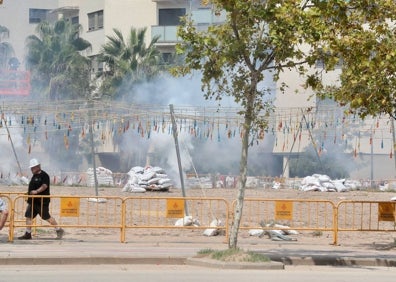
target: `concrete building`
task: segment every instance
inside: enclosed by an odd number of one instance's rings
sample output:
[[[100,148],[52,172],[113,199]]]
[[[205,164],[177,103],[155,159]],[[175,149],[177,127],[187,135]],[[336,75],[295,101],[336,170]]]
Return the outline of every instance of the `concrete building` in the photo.
[[[8,40],[14,48],[16,57],[20,60],[22,68],[25,51],[25,41],[26,37],[35,33],[35,29],[38,23],[44,20],[53,21],[60,18],[64,18],[76,23],[82,24],[82,32],[81,37],[89,41],[92,45],[92,50],[89,56],[94,56],[99,53],[101,47],[106,41],[106,36],[111,36],[114,28],[120,29],[126,37],[131,27],[139,28],[148,27],[148,37],[152,36],[150,26],[157,24],[157,12],[155,2],[144,0],[119,0],[115,1],[107,0],[31,0],[27,1],[21,0],[5,0],[0,7],[0,25],[6,26],[10,31]]]
[[[81,37],[89,41],[92,45],[92,50],[89,56],[94,56],[100,52],[100,48],[106,41],[106,37],[113,35],[113,29],[118,28],[126,38],[132,26],[137,29],[147,27],[147,43],[155,36],[159,36],[157,47],[165,57],[173,53],[175,45],[178,41],[177,35],[177,27],[180,23],[179,17],[191,12],[193,18],[202,30],[211,24],[215,24],[224,20],[224,14],[215,15],[209,7],[202,6],[198,0],[91,0],[5,0],[0,7],[0,25],[7,27],[10,31],[8,40],[14,48],[16,57],[20,60],[22,68],[25,51],[25,40],[27,36],[34,34],[37,24],[44,20],[54,21],[63,18],[82,25]],[[93,66],[96,68],[101,66]]]

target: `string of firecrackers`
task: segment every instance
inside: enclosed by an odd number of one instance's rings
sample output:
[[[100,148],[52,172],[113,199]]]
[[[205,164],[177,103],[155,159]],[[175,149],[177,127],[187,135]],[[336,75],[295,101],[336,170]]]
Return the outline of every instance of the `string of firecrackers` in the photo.
[[[186,126],[186,119],[179,121],[180,126],[179,130],[180,132],[188,130],[194,137],[203,136],[199,133],[206,132],[206,137],[213,136],[213,134],[215,123],[218,130],[218,133],[221,133],[219,129],[221,124],[220,120],[214,121],[204,121],[203,126],[204,130],[201,129],[196,120],[190,122],[188,126]],[[44,130],[46,137],[45,139],[48,139],[48,133],[51,132],[61,130],[65,130],[68,137],[73,128],[84,128],[85,126],[80,124],[80,122],[75,122],[73,117],[69,120],[60,119],[59,116],[52,122],[52,128],[50,128],[47,119],[44,119]],[[146,117],[146,126],[144,127],[142,122],[140,119],[138,126],[138,130],[142,137],[151,131],[160,132],[161,127],[163,134],[167,125],[170,126],[170,121],[165,121],[164,119],[151,121]],[[296,130],[315,129],[316,122],[312,121],[304,123],[300,121],[293,126],[289,119],[289,124],[280,120],[278,124],[278,131],[282,130],[285,135],[291,133],[296,136],[295,132]],[[40,118],[28,117],[26,118],[22,117],[21,127],[23,124],[24,132],[28,133],[28,128],[32,129],[29,132],[37,133],[39,126],[37,120],[40,122]],[[241,126],[239,122],[236,122],[234,126],[239,130],[233,129],[228,120],[224,123],[226,134],[228,138],[235,137],[237,131],[241,132],[240,128]],[[124,133],[130,129],[130,123],[134,123],[134,121],[129,119],[125,122],[124,117],[119,121],[118,132],[119,134]],[[95,127],[99,130],[103,123],[107,123],[109,120],[103,120],[101,121],[94,121]],[[364,131],[368,132],[371,130],[378,131],[379,126],[377,122],[377,126],[372,129],[369,128]],[[320,129],[327,129],[329,128],[328,124],[324,124],[326,125]],[[114,119],[113,124],[118,123],[118,119]],[[274,130],[273,128],[269,130],[274,134]],[[389,130],[391,133],[391,129],[389,126]],[[327,136],[327,131],[324,131]],[[10,120],[9,125],[12,124]],[[160,128],[159,124],[162,124]],[[360,132],[363,132],[361,128]]]
[[[302,131],[304,128],[308,130],[314,130],[316,125],[323,133],[318,135],[320,136],[319,142],[320,144],[317,149],[319,154],[321,154],[324,148],[324,143],[329,135],[326,129],[328,129],[330,125],[336,125],[334,132],[334,143],[337,143],[337,133],[338,127],[342,125],[340,139],[345,142],[346,147],[348,140],[345,136],[345,130],[357,124],[360,128],[355,139],[355,143],[353,153],[356,158],[361,149],[361,137],[363,133],[365,135],[370,134],[370,145],[372,144],[373,136],[380,131],[381,136],[376,139],[381,139],[380,145],[382,150],[384,147],[384,132],[387,132],[387,129],[384,129],[385,125],[389,127],[389,133],[392,133],[392,130],[389,119],[376,118],[375,123],[374,121],[375,127],[366,125],[366,129],[360,130],[364,124],[362,120],[358,119],[354,116],[349,120],[345,116],[331,120],[327,119],[322,121],[317,122],[305,117],[305,123],[300,122],[299,127],[296,122],[294,127],[290,125],[293,123],[291,115],[290,115],[287,120],[283,115],[278,122],[277,130],[282,132],[284,136],[283,139],[282,152],[286,151],[290,149],[289,136],[293,136],[293,144],[296,142],[301,142]],[[391,144],[389,156],[393,158],[393,149]],[[278,138],[276,138],[275,145],[278,146]],[[295,121],[299,119],[298,114],[294,119]],[[308,135],[308,132],[304,133]],[[383,124],[381,125],[381,120]]]
[[[390,126],[388,131],[385,129],[378,130],[381,126],[378,118],[375,122],[375,126],[367,129],[358,131],[356,136],[353,137],[355,140],[353,147],[353,154],[356,158],[361,151],[361,145],[362,135],[366,136],[366,140],[368,135],[370,136],[369,140],[369,144],[372,145],[373,143],[373,139],[380,140],[379,144],[381,149],[385,149],[384,140],[389,140],[389,157],[393,159],[393,151],[394,149],[392,145],[391,137],[384,138],[384,133],[386,132],[390,134],[392,133],[392,129]],[[328,132],[325,130],[321,130],[323,131],[319,139],[319,144],[317,148],[318,153],[321,154],[324,148],[324,144],[328,137]],[[285,152],[289,147],[289,138],[290,134],[287,134],[283,129],[283,140],[282,151]],[[292,129],[292,134],[294,143],[297,142],[300,146],[302,132],[300,131],[299,133]],[[341,133],[341,141],[345,143],[345,147],[347,147],[349,138],[345,138],[345,127],[343,127]],[[334,131],[334,143],[338,142],[337,141],[337,130]],[[279,122],[278,129],[282,127],[286,128]],[[388,125],[389,121],[384,122]],[[379,137],[374,138],[375,134]],[[278,141],[276,138],[276,147]],[[308,132],[303,133],[308,135]]]
[[[354,116],[350,119],[344,117],[334,117],[334,113],[329,118],[324,115],[324,119],[317,119],[311,114],[307,114],[308,118],[304,121],[301,119],[300,115],[296,115],[293,122],[293,115],[289,113],[286,119],[286,115],[278,114],[277,120],[279,120],[278,126],[278,130],[282,130],[284,134],[288,134],[292,133],[294,136],[294,141],[298,137],[301,141],[301,130],[313,130],[317,127],[323,129],[334,128],[334,142],[337,142],[337,127],[341,125],[347,128],[349,123],[354,124],[358,119]],[[217,140],[221,141],[221,134],[220,125],[225,125],[225,130],[227,138],[235,137],[238,131],[241,137],[243,130],[237,118],[233,130],[231,125],[230,118],[213,118],[209,122],[207,118],[195,115],[193,120],[187,115],[179,121],[180,127],[180,132],[187,129],[194,137],[204,137],[213,140],[216,122],[217,136]],[[77,116],[73,110],[72,112],[56,113],[52,129],[48,129],[48,118],[44,118],[45,132],[45,139],[48,140],[48,132],[52,132],[58,130],[66,129],[64,141],[66,148],[68,145],[68,137],[73,128],[80,128],[82,136],[85,136],[86,129],[86,125],[81,125],[81,122],[86,122],[86,118],[81,118],[81,112]],[[159,128],[164,134],[166,126],[168,129],[168,133],[171,133],[171,128],[169,116],[165,122],[163,113],[160,121],[154,119],[151,123],[148,119],[149,114],[146,113],[146,127],[140,122],[138,127],[138,131],[142,137],[150,138],[151,131],[159,132]],[[103,122],[103,118],[107,122],[109,118],[113,118],[115,123],[119,120],[121,120],[117,133],[122,134],[129,130],[131,121],[128,116],[125,117],[119,114],[104,113],[102,116],[93,116],[92,119],[97,119],[96,124],[98,130]],[[38,128],[37,123],[42,123],[42,116],[27,115],[29,116],[22,115],[22,124],[25,124],[24,131],[26,131],[26,127],[31,126],[34,134],[38,134]],[[102,141],[110,134],[102,132]],[[289,147],[289,140],[287,137],[284,147]],[[380,127],[378,118],[374,131]],[[134,114],[137,120],[142,120],[139,114]],[[11,126],[11,118],[4,118]],[[341,135],[341,140],[344,140],[344,128]],[[203,122],[203,127],[198,126],[199,121]],[[263,138],[265,132],[261,132],[259,137]],[[294,133],[298,129],[300,130],[299,134]],[[329,134],[325,131],[325,139]],[[270,130],[274,135],[273,126]],[[188,118],[189,125],[185,126]],[[30,141],[30,134],[27,139]],[[125,118],[127,118],[127,122],[125,124]],[[161,122],[161,127],[157,126]]]
[[[309,129],[313,130],[315,127],[319,127],[323,129],[330,128],[329,122],[323,122],[323,125],[313,119],[307,122],[299,121],[294,122],[295,126],[292,125],[293,121],[289,118],[289,123],[278,118],[278,130],[282,130],[286,133],[290,133],[290,130],[295,129]],[[64,114],[62,119],[60,114],[58,114],[52,123],[53,127],[58,130],[66,127],[69,131],[73,123],[79,125],[82,123],[79,120],[75,121],[73,114],[72,114],[70,119],[66,119]],[[41,116],[36,117],[30,116],[21,116],[21,125],[33,126],[35,132],[37,129],[37,124],[41,123]],[[229,129],[229,120],[225,120],[223,123],[219,118],[215,122],[219,125],[221,124],[226,126],[226,129]],[[183,127],[187,123],[185,118],[179,122],[180,126],[180,131],[182,131]],[[123,125],[125,118],[121,116],[120,118],[119,116],[113,119],[115,124],[119,119]],[[94,122],[99,126],[103,122],[107,122],[109,118],[105,118]],[[153,120],[154,131],[158,131],[157,126],[161,121]],[[194,125],[193,129],[197,129],[197,120],[194,120]],[[47,118],[44,118],[44,125],[47,126],[48,124]],[[150,125],[150,118],[146,116],[147,124]],[[377,126],[373,129],[379,128],[379,122],[377,122]],[[11,119],[8,119],[8,124],[11,125]],[[204,124],[206,124],[209,122],[205,119]],[[235,123],[240,126],[239,120]],[[163,117],[161,123],[164,124],[164,119]],[[192,129],[190,123],[189,128],[194,132]],[[127,119],[128,123],[132,120]],[[170,120],[166,121],[169,125]],[[124,132],[129,128],[128,125]],[[338,120],[337,122],[337,128],[338,126]],[[229,137],[231,135],[228,133]],[[149,126],[145,126],[148,128]],[[274,131],[272,127],[272,131]]]

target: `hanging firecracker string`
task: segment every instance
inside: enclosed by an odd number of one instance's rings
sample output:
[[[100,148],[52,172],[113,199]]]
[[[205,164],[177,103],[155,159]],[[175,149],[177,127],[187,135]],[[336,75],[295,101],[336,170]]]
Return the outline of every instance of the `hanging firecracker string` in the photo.
[[[289,148],[289,135],[287,135],[286,140],[286,148]]]
[[[356,136],[355,140],[354,153],[354,157],[358,156],[357,155],[358,145],[358,139]]]
[[[221,141],[220,134],[220,126],[219,121],[218,119],[217,126],[217,141],[220,142]]]
[[[66,149],[69,149],[69,141],[67,136],[65,133],[64,138],[64,144]]]
[[[261,128],[259,132],[258,140],[259,138],[259,140],[263,140],[265,136],[265,132],[264,129]]]

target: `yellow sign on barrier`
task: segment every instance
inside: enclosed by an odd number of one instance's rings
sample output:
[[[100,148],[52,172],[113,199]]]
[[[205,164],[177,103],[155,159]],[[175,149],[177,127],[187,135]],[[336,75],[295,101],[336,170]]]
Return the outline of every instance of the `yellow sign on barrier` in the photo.
[[[378,203],[378,221],[395,221],[395,203],[389,203],[386,202],[382,203]]]
[[[62,198],[61,201],[61,208],[60,215],[64,217],[79,217],[80,213],[79,214],[80,204],[80,198]]]
[[[276,201],[275,204],[275,219],[278,220],[292,220],[293,210],[293,202],[280,201]]]
[[[184,217],[184,200],[182,199],[167,199],[167,208],[166,217],[169,218],[180,218]]]

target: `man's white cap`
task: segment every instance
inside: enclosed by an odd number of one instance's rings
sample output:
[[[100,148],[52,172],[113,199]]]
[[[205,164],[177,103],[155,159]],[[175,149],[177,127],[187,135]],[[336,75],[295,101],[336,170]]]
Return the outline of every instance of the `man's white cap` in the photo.
[[[30,167],[29,165],[30,168],[40,165],[39,161],[36,159],[34,158],[30,160]]]

